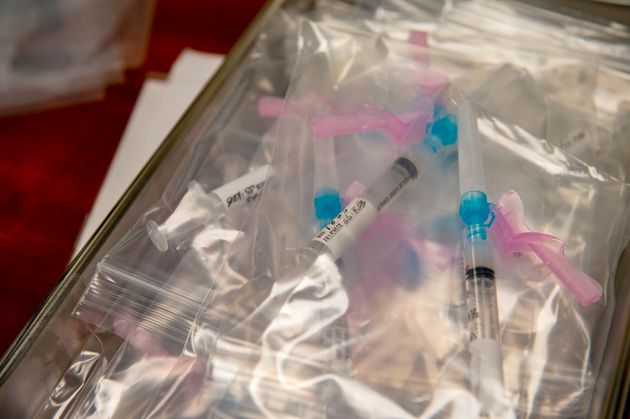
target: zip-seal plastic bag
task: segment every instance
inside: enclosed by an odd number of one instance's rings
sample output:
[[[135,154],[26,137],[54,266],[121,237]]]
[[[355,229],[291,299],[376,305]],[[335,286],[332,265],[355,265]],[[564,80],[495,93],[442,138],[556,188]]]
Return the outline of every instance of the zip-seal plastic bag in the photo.
[[[291,240],[298,244],[303,243],[306,237],[312,236],[313,227],[310,223],[313,219],[312,196],[302,194],[299,190],[313,187],[313,176],[309,168],[309,161],[305,159],[313,148],[312,136],[308,133],[310,129],[308,124],[303,124],[303,116],[294,120],[304,135],[299,135],[290,142],[284,143],[281,151],[275,150],[273,168],[276,179],[283,175],[287,181],[279,183],[281,190],[272,192],[272,197],[284,196],[295,197],[300,204],[297,220],[306,220],[306,224],[302,224],[300,228],[296,228],[296,216],[291,209],[295,204],[289,199],[288,204],[279,205],[277,201],[270,210],[269,217],[273,216],[276,223],[279,218],[284,221],[280,224],[276,224],[272,230],[265,229],[263,224],[255,229],[256,233],[248,236],[258,240],[267,239],[252,256],[242,255],[235,255],[235,263],[241,263],[241,267],[232,265],[225,269],[243,271],[250,269],[254,272],[262,270],[260,277],[253,275],[246,286],[232,297],[239,297],[241,302],[247,302],[247,296],[251,293],[264,293],[266,284],[264,275],[267,269],[272,269],[281,273],[289,263],[294,263],[293,251],[285,255],[272,250],[277,247],[269,244],[281,239],[286,242]],[[220,320],[225,323],[241,315],[236,313],[226,312],[224,308],[230,309],[229,300],[226,295],[218,299],[214,290],[210,290],[209,295],[213,302],[209,307],[207,321]],[[392,95],[393,91],[389,90],[384,85],[381,95],[375,100],[377,104],[390,103],[400,108],[403,100],[410,101],[417,98],[417,94],[413,94],[410,90],[405,97],[399,97]],[[374,70],[368,71],[368,75],[355,80],[349,87],[353,90],[365,85],[367,80],[371,85],[382,76],[386,76],[388,67],[378,64]],[[416,71],[421,70],[423,66],[418,66],[415,57],[411,56],[406,59],[410,76],[407,83],[404,78],[399,81],[392,79],[391,83],[395,85],[399,82],[404,86],[418,84],[413,77]],[[392,161],[377,159],[378,155],[374,152],[373,157],[384,170]],[[343,101],[338,102],[349,111],[362,102],[351,101],[346,107]],[[391,143],[389,139],[380,141],[382,150],[392,149]],[[266,185],[262,196],[269,194],[269,190],[274,188],[274,183],[270,180]],[[286,170],[299,170],[301,174],[295,177],[290,176],[293,172]],[[428,112],[419,116],[431,118],[431,109],[428,107]],[[251,309],[256,308],[255,295],[252,295]],[[427,102],[423,100],[416,104],[421,110]],[[340,180],[348,186],[349,181],[340,176]],[[279,157],[282,164],[279,168],[275,162]],[[349,169],[344,172],[346,178],[352,173]],[[304,157],[295,159],[294,151]],[[180,365],[188,365],[185,358]],[[221,374],[218,367],[213,374]],[[165,409],[163,402],[158,405]],[[301,234],[295,242],[297,233]],[[275,252],[267,255],[264,254],[270,251]],[[180,393],[178,393],[173,395],[176,399]],[[178,366],[174,371],[181,371]],[[387,63],[392,66],[393,61]],[[390,155],[395,156],[393,150]],[[379,174],[374,173],[371,178]],[[250,267],[250,262],[255,265]],[[287,202],[284,198],[281,202]],[[265,261],[270,259],[274,262]],[[278,258],[277,262],[272,259]],[[261,216],[263,220],[266,216]],[[273,305],[269,305],[272,310]],[[351,37],[347,40],[352,41]],[[347,153],[349,157],[353,156]]]
[[[219,281],[217,275],[232,245],[237,246],[243,220],[260,196],[264,184],[270,173],[269,159],[273,146],[274,121],[258,116],[257,97],[284,91],[286,87],[280,73],[290,66],[295,55],[294,45],[287,45],[285,52],[276,51],[277,58],[260,58],[286,40],[285,16],[279,16],[277,28],[268,32],[269,36],[255,47],[245,64],[246,83],[241,84],[242,93],[234,95],[238,108],[229,107],[224,110],[223,126],[217,126],[202,138],[181,163],[160,202],[155,203],[123,238],[99,262],[95,273],[74,311],[77,318],[124,337],[128,332],[121,333],[118,324],[128,324],[125,328],[140,328],[142,332],[156,333],[181,345],[185,342],[199,306],[209,289],[229,288],[232,279],[242,286],[237,273],[230,279],[224,274]]]
[[[273,161],[276,180],[267,184],[257,211],[245,228],[257,263],[250,281],[228,301],[219,301],[210,293],[200,312],[188,346],[160,393],[173,396],[154,400],[152,414],[174,414],[190,402],[171,384],[183,366],[203,360],[206,365],[203,383],[193,405],[213,415],[279,416],[402,417],[436,414],[477,417],[481,404],[470,387],[470,364],[463,278],[456,262],[438,264],[443,248],[457,248],[461,226],[456,215],[458,196],[452,192],[458,176],[456,166],[447,157],[438,175],[434,166],[408,185],[383,216],[394,216],[418,241],[431,250],[404,269],[397,264],[387,269],[376,248],[390,243],[377,233],[353,242],[341,256],[342,266],[324,258],[290,281],[276,280],[301,259],[295,253],[311,236],[312,207],[309,199],[313,162],[303,158],[311,142],[308,120],[291,115],[281,118]],[[602,301],[585,310],[544,265],[529,257],[503,255],[497,268],[504,375],[508,405],[502,417],[585,417],[605,345],[613,305],[612,278],[623,244],[628,194],[627,185],[590,167],[517,126],[505,122],[487,113],[479,119],[489,196],[497,200],[509,187],[519,191],[525,205],[527,222],[532,228],[564,239],[566,254],[577,267],[601,283],[606,292]],[[396,53],[407,48],[387,40],[304,22],[301,33],[304,49],[297,64],[287,103],[317,92],[347,93],[353,105],[376,98],[403,112],[404,98],[388,96],[386,86],[410,81],[373,78],[381,67],[393,75],[404,60]],[[438,95],[449,112],[458,104],[456,97]],[[348,51],[354,51],[349,67],[334,65],[337,54],[348,60]],[[430,55],[433,71],[444,70],[437,55]],[[370,167],[364,175],[368,186],[379,172]],[[374,227],[391,228],[397,223],[377,221]],[[369,66],[361,65],[376,56],[374,44],[382,55]],[[372,131],[360,138],[375,141]],[[593,219],[609,221],[595,228]],[[453,77],[450,89],[457,89],[458,79]],[[328,64],[328,79],[321,74]]]
[[[93,284],[115,284],[113,295],[129,300],[108,310],[111,298],[100,299],[95,313],[80,304],[75,314],[99,327],[57,386],[39,417],[58,415],[85,417],[360,416],[393,417],[429,415],[476,418],[481,404],[472,390],[463,276],[456,256],[463,226],[457,217],[458,185],[455,145],[447,148],[414,180],[407,183],[361,237],[350,238],[338,264],[324,258],[291,289],[283,289],[277,278],[295,266],[299,250],[315,236],[321,219],[313,202],[319,187],[333,179],[345,205],[363,197],[353,189],[367,190],[409,145],[420,140],[419,134],[396,143],[384,130],[363,128],[333,137],[337,159],[317,159],[316,142],[322,140],[312,128],[316,118],[395,116],[405,127],[428,137],[442,112],[452,116],[460,102],[448,93],[462,89],[472,98],[483,96],[483,81],[502,69],[501,65],[425,49],[342,28],[304,22],[300,38],[279,41],[272,36],[266,45],[303,48],[276,133],[272,120],[262,124],[254,113],[261,95],[283,95],[283,74],[293,63],[287,56],[271,63],[261,54],[251,54],[254,64],[265,76],[241,88],[251,94],[222,126],[207,133],[221,138],[210,149],[199,143],[182,163],[161,203],[147,213],[101,265],[104,269],[112,261],[143,274],[142,284],[121,276],[111,280],[97,272]],[[567,258],[605,287],[605,298],[585,311],[551,272],[532,255],[498,255],[497,278],[506,392],[510,411],[524,417],[585,417],[599,368],[614,303],[612,278],[620,251],[628,187],[545,142],[545,137],[497,116],[491,102],[483,102],[479,119],[490,199],[498,201],[506,189],[515,188],[523,200],[527,224],[535,231],[547,233],[564,240]],[[206,275],[196,276],[194,243],[200,231],[168,219],[185,200],[191,179],[208,191],[270,162],[273,172],[264,184],[262,195],[236,218],[234,240],[221,240],[217,257]],[[148,225],[192,234],[160,248],[150,239]],[[316,105],[305,115],[289,111],[291,103],[313,103],[318,96],[335,107]],[[508,80],[502,93],[524,92],[522,82]],[[548,99],[538,76],[524,88],[542,91],[543,101]],[[230,282],[234,287],[211,287],[213,280]],[[194,299],[169,298],[181,289]],[[172,316],[153,328],[165,310]],[[199,294],[206,284],[208,293],[199,306]],[[432,118],[426,115],[427,103],[437,110]],[[194,291],[189,293],[187,277],[193,279]],[[183,352],[180,338],[190,335]],[[362,212],[356,202],[347,210]],[[226,151],[244,156],[230,159]]]
[[[90,273],[86,272],[76,295],[78,302],[72,311],[88,340],[67,349],[70,359],[60,372],[60,382],[45,383],[53,390],[44,403],[29,400],[29,409],[40,417],[56,417],[141,416],[146,405],[174,367],[204,295],[211,287],[215,291],[243,285],[238,274],[215,276],[213,271],[219,268],[228,245],[238,247],[242,219],[256,202],[228,210],[217,220],[211,210],[195,198],[200,187],[206,194],[231,184],[232,195],[220,194],[226,199],[239,192],[250,198],[250,185],[244,187],[238,180],[268,163],[273,144],[274,121],[259,117],[257,109],[258,97],[284,94],[296,52],[294,38],[288,34],[295,33],[295,22],[280,12],[265,30],[264,34],[243,60],[237,72],[226,83],[221,107],[210,109],[213,125],[202,125],[185,143],[178,145],[176,157],[170,156],[173,169],[167,173],[160,199],[137,208],[138,218],[128,225],[129,230],[102,255]],[[151,235],[156,224],[163,232],[180,231],[164,250],[158,235]],[[189,392],[196,395],[197,381],[192,379]],[[252,186],[259,192],[259,182]]]

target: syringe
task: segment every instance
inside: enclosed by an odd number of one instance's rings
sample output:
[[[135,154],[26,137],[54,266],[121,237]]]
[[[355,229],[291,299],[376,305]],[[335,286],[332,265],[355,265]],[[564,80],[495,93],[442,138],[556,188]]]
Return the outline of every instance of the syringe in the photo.
[[[404,156],[398,158],[388,171],[376,180],[368,190],[364,197],[357,198],[352,201],[328,224],[321,230],[308,246],[320,247],[316,243],[322,244],[326,247],[324,251],[329,253],[336,259],[341,256],[348,246],[355,242],[359,236],[374,221],[376,214],[392,201],[410,181],[416,178],[418,174],[417,164],[418,160],[409,156]]]
[[[254,201],[260,196],[266,179],[270,174],[271,165],[263,165],[252,171],[217,188],[207,194],[201,185],[194,180],[189,183],[187,192],[173,212],[163,223],[159,224],[153,220],[147,220],[146,226],[149,237],[156,247],[164,253],[169,247],[176,248],[184,240],[198,230],[209,224],[214,220],[220,219],[227,211]]]
[[[337,172],[337,156],[335,144],[336,138],[331,136],[314,139],[313,143],[314,149],[314,207],[315,217],[318,222],[317,229],[322,229],[332,221],[343,209],[342,199],[338,191],[339,186]],[[347,313],[344,313],[321,331],[320,343],[321,347],[326,349],[325,369],[326,373],[348,377],[352,376],[352,366],[349,329],[347,317]],[[331,407],[331,402],[338,393],[338,387],[329,379],[318,385],[318,405],[321,409],[321,417],[329,417],[328,411]],[[341,258],[336,261],[337,266],[342,266],[343,262]]]
[[[481,153],[476,111],[469,102],[465,101],[459,105],[457,118],[459,133],[460,217],[466,225],[462,247],[465,270],[465,284],[470,336],[470,350],[472,358],[471,368],[473,389],[479,399],[482,414],[490,414],[502,408],[499,402],[504,396],[503,383],[502,360],[500,345],[498,312],[494,265],[492,250],[487,240],[486,231],[491,212],[485,189],[484,169]]]
[[[342,208],[341,197],[338,191],[338,180],[336,164],[335,137],[324,137],[322,138],[315,138],[313,142],[314,152],[314,206],[315,216],[318,222],[318,229],[322,228],[338,215]]]

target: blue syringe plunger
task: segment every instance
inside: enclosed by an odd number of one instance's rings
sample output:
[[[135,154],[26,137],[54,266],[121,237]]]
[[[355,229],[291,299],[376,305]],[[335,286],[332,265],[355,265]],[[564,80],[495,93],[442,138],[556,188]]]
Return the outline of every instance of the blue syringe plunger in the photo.
[[[342,209],[342,201],[339,192],[332,188],[322,188],[315,193],[314,200],[315,216],[319,221],[322,228],[338,215]]]

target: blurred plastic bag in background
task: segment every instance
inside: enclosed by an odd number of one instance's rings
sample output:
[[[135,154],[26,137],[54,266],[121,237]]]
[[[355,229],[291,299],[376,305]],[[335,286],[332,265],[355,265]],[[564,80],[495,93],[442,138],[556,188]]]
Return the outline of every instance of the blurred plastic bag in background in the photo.
[[[153,12],[154,0],[91,0],[78,2],[74,0],[28,1],[2,0],[0,4],[0,115],[100,98],[108,85],[122,80],[124,69],[139,66],[144,59]]]

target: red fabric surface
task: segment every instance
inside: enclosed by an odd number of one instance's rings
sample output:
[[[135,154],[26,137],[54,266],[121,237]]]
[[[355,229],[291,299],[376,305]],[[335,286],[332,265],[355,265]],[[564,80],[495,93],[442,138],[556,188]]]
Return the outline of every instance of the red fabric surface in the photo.
[[[72,254],[75,240],[98,192],[147,73],[160,72],[166,73],[183,48],[188,47],[207,52],[227,53],[263,4],[265,0],[160,0],[157,5],[146,61],[141,68],[127,72],[125,83],[108,88],[105,99],[101,101],[17,116],[0,118],[0,273],[0,332],[0,352],[7,348],[61,276]]]

